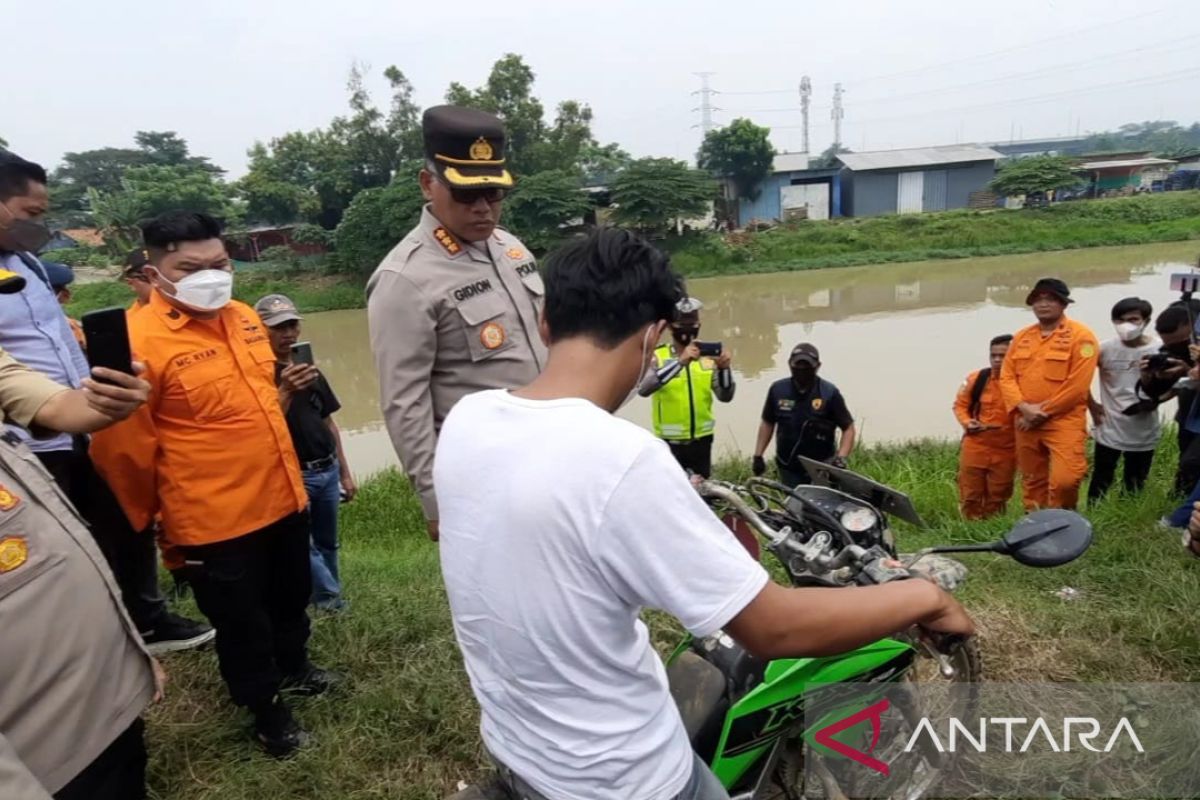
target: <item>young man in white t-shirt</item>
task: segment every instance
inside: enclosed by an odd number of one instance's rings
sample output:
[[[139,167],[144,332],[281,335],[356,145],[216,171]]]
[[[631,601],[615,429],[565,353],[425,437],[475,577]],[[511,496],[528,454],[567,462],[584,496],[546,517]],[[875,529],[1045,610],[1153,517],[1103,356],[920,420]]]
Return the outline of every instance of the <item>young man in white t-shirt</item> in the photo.
[[[1097,501],[1105,495],[1113,483],[1118,462],[1124,457],[1123,483],[1127,492],[1138,492],[1144,485],[1162,432],[1156,402],[1137,393],[1142,360],[1159,351],[1162,344],[1158,337],[1145,333],[1152,317],[1151,303],[1136,296],[1120,300],[1112,309],[1112,319],[1117,336],[1101,343],[1098,363],[1100,402],[1088,397],[1094,424],[1093,435],[1095,443],[1094,465],[1088,493],[1089,503]]]
[[[627,231],[602,230],[558,250],[545,266],[546,301],[538,332],[550,347],[547,366],[538,378],[522,389],[479,392],[461,400],[444,421],[435,458],[442,567],[458,642],[481,711],[483,743],[525,796],[598,800],[719,800],[728,794],[694,755],[639,612],[645,607],[663,609],[700,637],[722,629],[762,659],[841,653],[916,624],[947,633],[971,634],[974,626],[959,604],[930,582],[914,580],[847,589],[785,588],[773,583],[702,501],[662,441],[613,414],[638,387],[684,287],[664,254]]]

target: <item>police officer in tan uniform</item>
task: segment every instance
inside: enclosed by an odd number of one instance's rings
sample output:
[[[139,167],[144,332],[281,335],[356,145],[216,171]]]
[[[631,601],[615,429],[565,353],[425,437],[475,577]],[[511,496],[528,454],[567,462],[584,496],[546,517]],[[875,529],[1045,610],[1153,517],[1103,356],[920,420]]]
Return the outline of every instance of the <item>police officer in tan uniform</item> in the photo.
[[[0,435],[0,683],[0,795],[8,800],[134,800],[145,798],[146,751],[140,714],[160,691],[162,677],[124,608],[120,591],[91,533],[38,459],[11,433]],[[83,389],[68,389],[27,368],[0,350],[0,422],[19,424],[35,433],[88,433],[126,417],[147,400],[150,386],[142,380],[98,368],[96,374],[117,383],[109,386],[85,378]]]
[[[498,227],[502,202],[513,181],[505,162],[505,130],[497,117],[476,109],[440,105],[426,110],[423,120],[426,163],[419,180],[427,202],[419,224],[384,259],[367,284],[370,337],[380,379],[382,411],[392,442],[420,498],[432,540],[437,540],[437,510],[432,471],[437,432],[451,407],[467,393],[488,389],[520,386],[532,381],[546,363],[546,349],[537,333],[544,289],[533,255],[518,239]]]

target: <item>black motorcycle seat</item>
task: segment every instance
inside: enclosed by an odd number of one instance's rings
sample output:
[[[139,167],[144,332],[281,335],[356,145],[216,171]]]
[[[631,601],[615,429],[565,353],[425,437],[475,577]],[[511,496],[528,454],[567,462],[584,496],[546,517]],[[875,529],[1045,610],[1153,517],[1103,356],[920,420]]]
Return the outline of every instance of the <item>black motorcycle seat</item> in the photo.
[[[728,707],[726,678],[721,670],[692,651],[687,649],[666,669],[672,697],[676,704],[690,741],[697,752],[715,747],[720,732],[724,709]]]

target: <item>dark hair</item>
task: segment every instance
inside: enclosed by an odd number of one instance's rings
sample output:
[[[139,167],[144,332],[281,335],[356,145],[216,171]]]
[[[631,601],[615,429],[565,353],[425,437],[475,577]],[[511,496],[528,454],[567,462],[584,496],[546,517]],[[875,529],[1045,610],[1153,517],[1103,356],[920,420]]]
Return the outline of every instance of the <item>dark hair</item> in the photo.
[[[991,339],[989,347],[1000,345],[1007,345],[1011,343],[1014,338],[1012,334],[1005,334],[1003,335],[999,335]]]
[[[1151,304],[1146,300],[1136,297],[1129,297],[1119,301],[1112,307],[1111,318],[1117,320],[1129,313],[1138,313],[1141,317],[1147,321],[1151,319],[1153,312]]]
[[[176,211],[165,213],[146,222],[141,225],[143,240],[147,247],[159,251],[168,250],[171,246],[181,242],[204,241],[221,237],[222,229],[221,222],[206,213]]]
[[[683,280],[671,267],[668,256],[641,238],[627,231],[616,229],[600,229],[557,250],[547,259],[544,270],[546,289],[544,311],[551,341],[578,336],[588,336],[607,349],[614,348],[645,324],[674,318],[676,303],[685,296]]]
[[[1175,302],[1161,312],[1155,322],[1156,333],[1163,334],[1173,333],[1181,327],[1191,325],[1193,310],[1190,314],[1187,304],[1180,302]]]
[[[0,201],[6,201],[14,197],[27,194],[30,182],[45,185],[47,181],[47,174],[44,168],[37,164],[26,160],[11,152],[0,149]]]

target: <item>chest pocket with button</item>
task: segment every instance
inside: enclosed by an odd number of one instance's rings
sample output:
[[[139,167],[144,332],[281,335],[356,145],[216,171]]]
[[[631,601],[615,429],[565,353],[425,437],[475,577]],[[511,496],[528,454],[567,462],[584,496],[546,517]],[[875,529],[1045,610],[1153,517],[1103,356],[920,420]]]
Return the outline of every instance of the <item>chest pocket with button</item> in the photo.
[[[1045,378],[1050,381],[1060,382],[1066,380],[1069,369],[1070,350],[1055,348],[1048,351],[1045,356],[1045,362],[1043,370]]]
[[[195,420],[202,423],[212,422],[227,419],[237,413],[229,401],[236,368],[227,354],[225,357],[215,357],[182,368],[178,373],[177,378],[184,391],[187,403]]]
[[[472,361],[481,361],[492,357],[513,347],[512,334],[507,305],[502,295],[495,290],[459,301],[456,306],[456,313],[461,319],[462,332],[465,337],[466,345]]]

